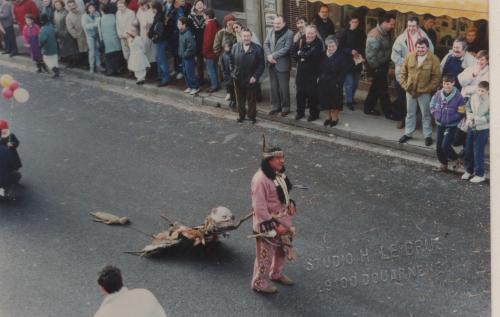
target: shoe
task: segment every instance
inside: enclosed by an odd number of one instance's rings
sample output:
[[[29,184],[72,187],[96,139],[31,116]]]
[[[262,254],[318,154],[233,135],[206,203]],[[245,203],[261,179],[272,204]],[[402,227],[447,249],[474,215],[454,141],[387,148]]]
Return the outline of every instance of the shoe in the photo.
[[[440,172],[446,172],[450,171],[448,169],[448,165],[447,165],[442,164],[438,167],[433,168],[433,171]]]
[[[337,125],[339,120],[331,120],[330,125],[330,127],[333,127]]]
[[[455,171],[459,168],[461,164],[460,165],[460,160],[456,159],[458,160],[451,160],[448,162],[448,166],[451,171]]]
[[[243,123],[244,119],[242,118],[238,118],[236,121],[239,123]]]
[[[174,69],[171,73],[170,71],[170,76],[173,77],[174,77],[178,74],[177,73]]]
[[[278,279],[272,279],[272,281],[280,283],[284,285],[294,285],[294,281],[286,275],[282,274]]]
[[[164,87],[168,85],[170,83],[166,81],[164,81],[160,82],[158,85],[157,83],[157,87]]]
[[[431,137],[426,137],[425,140],[425,145],[427,146],[431,146],[433,143],[433,141]]]
[[[369,115],[380,116],[380,112],[374,109],[372,109],[368,111],[364,111],[365,114]]]
[[[190,95],[196,95],[199,91],[200,93],[200,89],[198,88],[194,89],[192,89],[190,93]]]
[[[226,94],[225,101],[229,101],[231,99],[231,95],[230,94]]]
[[[141,81],[137,81],[136,84],[139,85],[143,85],[145,82],[145,80],[139,80]]]
[[[308,115],[307,121],[310,122],[314,121],[320,118],[318,117],[320,116],[314,116],[310,115],[309,117]]]
[[[184,93],[190,93],[191,92],[191,88],[186,88],[184,91]]]
[[[397,141],[400,143],[405,143],[412,138],[406,135],[404,135]]]
[[[483,182],[487,179],[486,178],[485,176],[480,177],[482,176],[475,176],[469,181],[472,183],[477,183],[475,184]]]
[[[260,293],[267,294],[274,294],[278,292],[278,289],[274,286],[271,285],[263,289],[256,289],[254,288],[253,290]]]
[[[467,172],[467,170],[461,177],[462,180],[469,180],[472,176],[472,174]]]
[[[252,122],[250,123],[254,124],[258,121],[254,118],[249,120]]]
[[[11,53],[10,52],[9,57],[13,57],[19,54],[16,52],[15,53]]]
[[[281,117],[284,117],[289,116],[287,115],[291,112],[289,111],[283,111],[285,112],[281,112]]]
[[[398,121],[396,125],[396,128],[399,129],[403,129],[405,126],[405,122],[403,121]]]
[[[296,120],[298,121],[299,120],[303,118],[304,118],[305,115],[303,114],[296,114],[295,119]]]
[[[272,110],[267,114],[272,115],[274,115],[280,112],[279,110]]]
[[[332,120],[330,119],[326,119],[328,120],[325,120],[323,125],[326,127],[327,127],[331,124]]]
[[[397,120],[396,120],[394,116],[391,114],[384,114],[385,118],[393,121],[399,121]]]
[[[207,90],[208,93],[212,93],[217,92],[220,88],[217,87],[213,88],[212,87],[208,89]]]
[[[349,110],[354,111],[355,110],[353,104],[354,103],[349,103],[349,101],[346,105]]]
[[[52,70],[54,74],[53,74],[52,78],[58,78],[60,73],[59,74],[59,70],[58,67],[53,67]]]
[[[179,80],[183,79],[184,77],[182,73],[178,73],[176,76],[176,79]]]

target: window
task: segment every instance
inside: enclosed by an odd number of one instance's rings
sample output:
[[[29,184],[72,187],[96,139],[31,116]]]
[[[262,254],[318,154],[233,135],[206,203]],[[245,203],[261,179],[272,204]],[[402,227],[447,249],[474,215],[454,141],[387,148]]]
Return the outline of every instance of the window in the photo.
[[[244,12],[244,0],[212,0],[212,5],[213,9],[217,10],[228,11],[240,12]]]

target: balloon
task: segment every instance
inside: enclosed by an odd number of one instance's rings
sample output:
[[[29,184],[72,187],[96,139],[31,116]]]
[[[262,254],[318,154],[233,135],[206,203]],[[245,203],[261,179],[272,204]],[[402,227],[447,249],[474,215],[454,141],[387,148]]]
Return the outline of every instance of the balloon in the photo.
[[[14,80],[13,79],[10,83],[10,84],[8,88],[13,91],[14,91],[20,87],[18,86],[20,86],[18,81]]]
[[[9,87],[10,83],[14,80],[12,76],[8,74],[5,74],[0,77],[0,85],[5,88]]]
[[[13,91],[11,89],[7,88],[3,88],[2,92],[2,96],[6,99],[8,100],[12,98],[13,94]]]
[[[28,101],[30,97],[29,93],[26,89],[22,88],[17,88],[13,93],[15,100],[20,103],[24,103]]]

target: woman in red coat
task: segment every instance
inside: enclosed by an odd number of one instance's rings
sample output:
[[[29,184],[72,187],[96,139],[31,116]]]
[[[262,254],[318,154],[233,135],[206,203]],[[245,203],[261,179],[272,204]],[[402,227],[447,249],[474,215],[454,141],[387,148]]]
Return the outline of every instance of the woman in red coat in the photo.
[[[220,85],[218,77],[217,66],[218,56],[214,52],[213,47],[215,36],[219,29],[218,23],[215,19],[215,15],[213,9],[206,9],[204,14],[205,18],[206,24],[203,35],[203,41],[202,52],[207,68],[207,72],[209,76],[210,82],[210,87],[209,92],[213,92],[219,89]]]
[[[18,25],[21,33],[23,29],[26,24],[25,19],[26,14],[30,14],[36,22],[39,13],[36,4],[31,0],[17,0],[14,2],[14,6],[13,10],[15,19]]]

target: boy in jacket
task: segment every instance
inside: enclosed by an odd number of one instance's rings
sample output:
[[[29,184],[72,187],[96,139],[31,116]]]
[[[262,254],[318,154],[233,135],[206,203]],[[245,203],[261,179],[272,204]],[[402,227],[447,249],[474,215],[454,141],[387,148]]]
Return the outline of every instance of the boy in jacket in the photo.
[[[456,78],[452,75],[447,74],[443,76],[442,84],[443,88],[437,92],[432,98],[430,104],[430,110],[431,114],[434,118],[437,125],[437,141],[436,148],[437,156],[441,164],[439,171],[447,172],[450,164],[454,170],[457,166],[457,162],[458,156],[452,146],[458,123],[459,123],[463,116],[463,98],[459,91],[455,86]]]
[[[178,21],[179,37],[179,45],[178,54],[182,61],[182,68],[185,81],[188,87],[184,92],[193,95],[197,94],[200,90],[198,80],[195,73],[196,40],[190,29],[187,24],[189,19],[185,17],[180,17]]]

